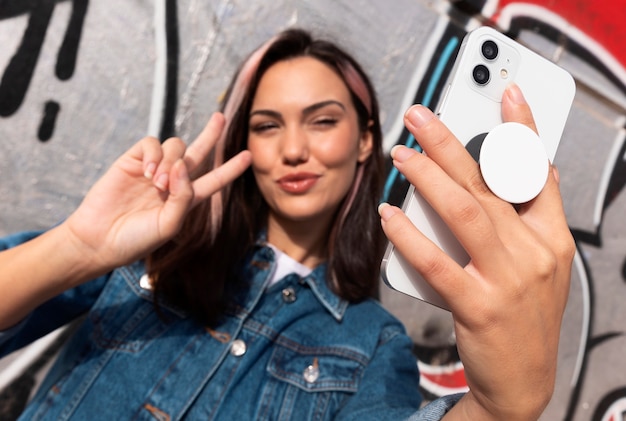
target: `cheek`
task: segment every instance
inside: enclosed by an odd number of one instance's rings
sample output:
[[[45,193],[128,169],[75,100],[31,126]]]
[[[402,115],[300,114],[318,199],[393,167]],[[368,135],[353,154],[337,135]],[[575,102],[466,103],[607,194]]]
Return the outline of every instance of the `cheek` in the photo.
[[[247,149],[251,152],[252,158],[251,166],[255,174],[260,172],[262,173],[269,172],[274,165],[274,162],[272,158],[272,154],[270,152],[270,148],[261,146],[256,142],[250,142]]]
[[[320,162],[329,170],[328,174],[330,178],[329,180],[331,189],[342,195],[347,192],[353,181],[356,172],[358,152],[354,145],[347,142],[337,142],[333,145],[329,145],[319,149],[317,155]]]
[[[358,155],[358,148],[355,142],[346,141],[346,139],[339,138],[329,142],[323,142],[318,145],[316,154],[322,162],[323,161],[328,168],[344,167],[351,167],[356,166]]]

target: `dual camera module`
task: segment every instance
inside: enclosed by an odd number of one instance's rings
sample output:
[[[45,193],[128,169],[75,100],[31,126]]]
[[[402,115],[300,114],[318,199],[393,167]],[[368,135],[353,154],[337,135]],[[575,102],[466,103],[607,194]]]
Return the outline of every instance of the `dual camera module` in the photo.
[[[491,76],[488,67],[482,64],[479,64],[474,67],[472,74],[473,79],[478,85],[482,86],[486,85],[489,81]],[[481,46],[481,53],[484,58],[489,61],[493,61],[497,58],[499,50],[498,51],[498,46],[494,41],[490,40],[486,40]]]

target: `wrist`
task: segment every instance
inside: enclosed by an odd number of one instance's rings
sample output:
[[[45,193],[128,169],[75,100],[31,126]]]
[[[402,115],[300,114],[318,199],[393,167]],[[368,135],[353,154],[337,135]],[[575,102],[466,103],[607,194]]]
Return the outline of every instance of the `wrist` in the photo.
[[[498,421],[506,419],[512,421],[523,421],[538,420],[549,401],[549,397],[545,399],[538,397],[528,400],[521,399],[516,399],[513,404],[506,406],[499,404],[484,397],[480,399],[470,391],[447,413],[443,420],[450,421],[454,420],[459,421],[471,421],[475,420],[488,421]]]
[[[58,251],[56,262],[60,263],[67,272],[67,281],[74,286],[103,274],[112,269],[105,261],[100,254],[95,248],[84,241],[80,237],[71,226],[71,222],[69,219],[51,230],[49,234],[59,238],[54,240],[58,245],[63,245]]]

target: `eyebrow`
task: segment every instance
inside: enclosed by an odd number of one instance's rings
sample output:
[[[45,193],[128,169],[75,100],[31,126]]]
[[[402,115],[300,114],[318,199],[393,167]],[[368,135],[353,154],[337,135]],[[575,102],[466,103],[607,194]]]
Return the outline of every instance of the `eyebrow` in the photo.
[[[325,107],[331,105],[336,105],[345,111],[346,109],[345,105],[339,101],[335,100],[328,100],[313,104],[304,108],[302,112],[305,116],[317,110]],[[249,118],[255,115],[264,115],[278,118],[282,115],[280,113],[272,110],[267,110],[261,109],[250,112]]]

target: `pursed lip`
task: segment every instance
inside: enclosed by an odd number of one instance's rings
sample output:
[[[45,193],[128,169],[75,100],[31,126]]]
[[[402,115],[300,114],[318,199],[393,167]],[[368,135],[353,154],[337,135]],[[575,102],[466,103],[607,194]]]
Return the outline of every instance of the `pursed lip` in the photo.
[[[301,194],[306,192],[314,186],[320,177],[320,175],[318,174],[307,172],[300,172],[288,174],[280,178],[275,182],[286,192],[297,194]]]

